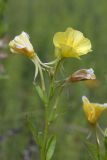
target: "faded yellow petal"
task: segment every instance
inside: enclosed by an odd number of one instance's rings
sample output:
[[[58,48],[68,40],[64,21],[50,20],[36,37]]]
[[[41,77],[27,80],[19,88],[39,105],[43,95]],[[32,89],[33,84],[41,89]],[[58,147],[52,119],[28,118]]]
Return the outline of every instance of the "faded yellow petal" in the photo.
[[[35,57],[36,54],[35,54],[32,44],[30,43],[28,34],[24,32],[22,32],[22,33],[14,38],[14,40],[10,41],[9,46],[10,46],[10,50],[14,53],[22,54],[27,56],[27,57],[31,58]]]

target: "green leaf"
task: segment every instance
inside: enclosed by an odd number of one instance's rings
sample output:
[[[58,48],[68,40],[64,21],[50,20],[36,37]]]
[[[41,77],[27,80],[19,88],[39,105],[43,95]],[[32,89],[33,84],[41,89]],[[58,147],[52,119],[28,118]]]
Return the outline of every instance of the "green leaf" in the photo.
[[[91,159],[89,160],[98,160],[98,153],[96,145],[86,141],[85,144],[87,148],[87,150]]]
[[[43,141],[43,136],[42,132],[38,132],[38,144],[41,148],[42,147]]]
[[[54,107],[51,112],[49,116],[49,122],[51,123],[57,119],[58,115],[56,112],[57,112],[56,108]]]
[[[47,142],[46,149],[46,160],[51,160],[52,156],[53,156],[56,144],[56,137],[55,136],[51,136],[48,140]]]
[[[43,91],[42,90],[39,85],[36,85],[36,90],[38,94],[42,101],[46,102],[47,98]]]
[[[37,141],[36,133],[36,129],[33,125],[30,119],[27,118],[27,123],[28,127],[31,131],[34,138],[35,142]]]

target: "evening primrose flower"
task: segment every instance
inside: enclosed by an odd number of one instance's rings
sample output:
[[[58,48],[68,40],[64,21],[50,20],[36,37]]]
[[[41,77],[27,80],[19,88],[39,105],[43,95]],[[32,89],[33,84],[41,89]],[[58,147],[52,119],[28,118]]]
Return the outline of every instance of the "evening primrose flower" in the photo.
[[[82,97],[83,103],[83,108],[85,113],[88,120],[91,124],[95,125],[100,117],[104,110],[107,109],[107,103],[102,104],[96,103],[90,103],[90,102],[86,96],[84,96]]]
[[[34,63],[35,67],[35,72],[34,81],[34,83],[39,72],[41,80],[41,82],[43,90],[45,90],[45,86],[44,81],[43,71],[41,70],[46,70],[50,68],[50,66],[49,67],[47,62],[46,64],[41,62],[41,61],[35,52],[32,45],[29,40],[29,35],[27,33],[23,32],[21,34],[17,36],[11,41],[10,40],[9,46],[12,53],[21,54],[26,56]],[[52,62],[50,63],[48,64],[50,65],[52,64],[56,62]]]
[[[34,51],[33,47],[29,40],[29,35],[27,33],[23,32],[21,34],[17,36],[11,41],[10,40],[9,46],[12,53],[22,54],[30,58],[32,58],[36,56],[35,52]]]
[[[73,57],[78,58],[83,55],[88,53],[88,52],[92,51],[91,48],[91,43],[89,39],[84,37],[83,33],[79,32],[81,31],[75,30],[72,28],[66,28],[68,29],[64,32],[58,32],[54,35],[53,40],[53,41],[55,48],[55,53],[57,57]]]

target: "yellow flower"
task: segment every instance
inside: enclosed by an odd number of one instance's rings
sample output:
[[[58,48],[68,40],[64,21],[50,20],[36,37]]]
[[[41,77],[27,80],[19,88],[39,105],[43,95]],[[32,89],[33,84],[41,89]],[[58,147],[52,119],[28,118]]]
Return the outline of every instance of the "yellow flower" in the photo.
[[[10,49],[12,53],[16,53],[25,55],[30,58],[33,58],[35,55],[33,47],[29,40],[29,35],[27,33],[23,32],[22,33],[14,38],[14,40],[10,41],[9,45],[10,47]]]
[[[84,96],[82,97],[83,103],[83,105],[84,111],[88,120],[91,124],[96,124],[102,113],[107,107],[107,103],[102,104],[96,103],[90,103],[88,99],[86,99],[88,98]]]
[[[91,51],[91,44],[90,40],[84,37],[83,33],[82,33],[79,31],[75,30],[72,28],[66,28],[68,29],[64,32],[59,32],[55,34],[53,38],[53,42],[55,46],[55,53],[57,57],[73,57],[78,58],[82,55],[86,54]]]

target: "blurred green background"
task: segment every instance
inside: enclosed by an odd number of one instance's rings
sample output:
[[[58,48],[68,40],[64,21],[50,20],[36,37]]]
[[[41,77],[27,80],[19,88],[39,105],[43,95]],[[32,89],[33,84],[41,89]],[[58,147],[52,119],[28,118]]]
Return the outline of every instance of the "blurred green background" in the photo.
[[[57,125],[55,125],[51,132],[57,132],[57,146],[53,160],[90,160],[83,142],[87,135],[88,125],[82,109],[82,102],[81,98],[84,94],[92,101],[102,103],[107,102],[107,63],[106,61],[107,55],[107,1],[105,0],[46,0],[0,0],[0,39],[1,41],[5,35],[9,39],[13,39],[15,35],[19,34],[23,31],[27,32],[31,37],[31,41],[38,55],[43,62],[47,62],[54,59],[54,48],[52,40],[54,34],[58,31],[63,31],[68,27],[72,27],[82,32],[91,40],[93,48],[93,52],[83,56],[81,60],[75,59],[67,59],[64,64],[65,72],[66,76],[81,68],[94,68],[97,79],[97,83],[93,84],[86,83],[84,82],[72,85],[65,89],[65,93],[62,95],[59,108],[60,116],[57,121]],[[5,60],[0,59],[0,64],[4,65],[6,78],[2,75],[0,79],[0,160],[39,160],[38,149],[26,124],[26,113],[32,119],[36,127],[40,129],[43,124],[43,111],[42,105],[43,105],[38,96],[33,85],[34,65],[25,57],[11,54],[8,47],[0,48],[0,53],[5,51],[9,55]],[[100,122],[101,126],[105,128],[107,123],[106,116],[107,112],[104,113]]]

